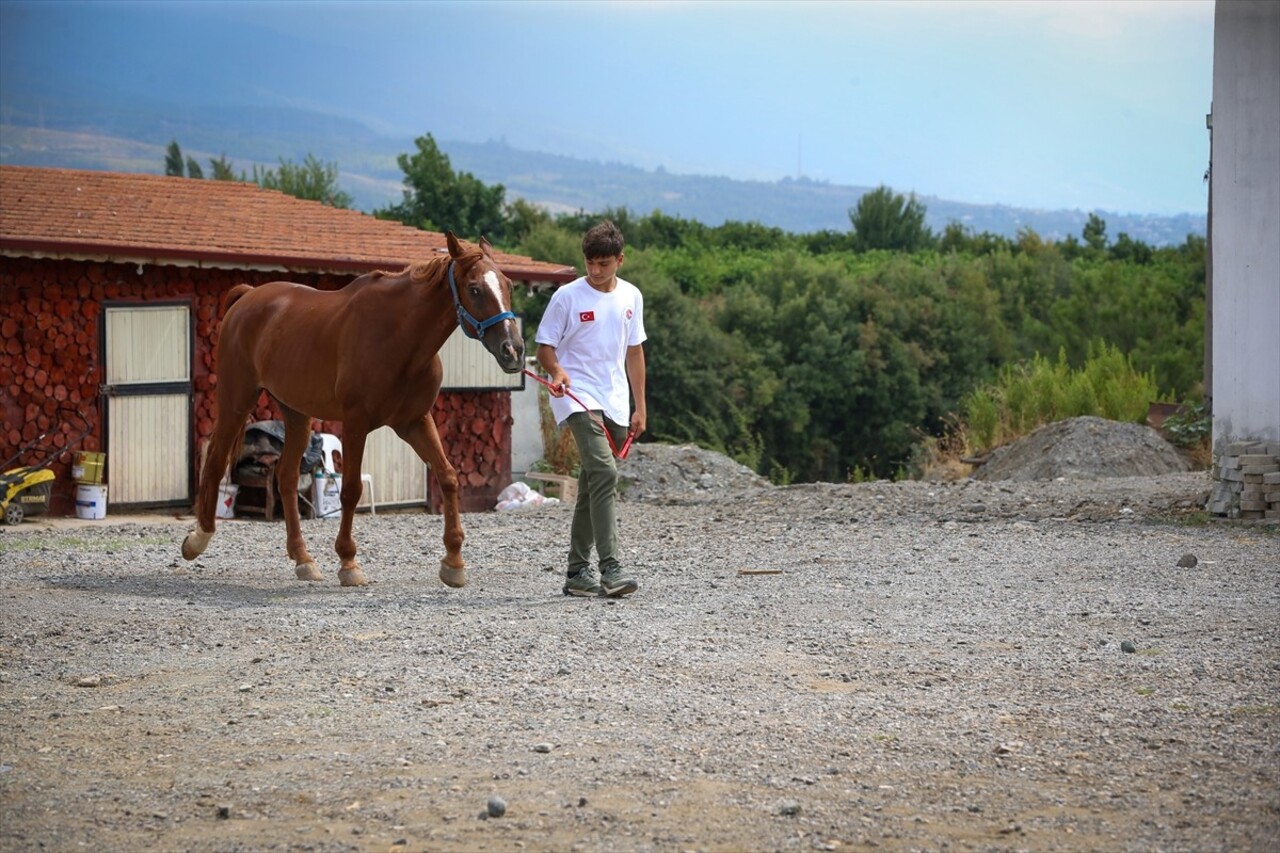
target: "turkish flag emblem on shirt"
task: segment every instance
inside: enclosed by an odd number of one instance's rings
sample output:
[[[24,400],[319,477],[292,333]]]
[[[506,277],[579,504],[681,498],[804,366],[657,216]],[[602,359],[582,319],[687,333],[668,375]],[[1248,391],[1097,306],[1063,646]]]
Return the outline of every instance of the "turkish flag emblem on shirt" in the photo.
[[[594,311],[585,311],[580,313],[579,318],[581,322],[594,322]]]

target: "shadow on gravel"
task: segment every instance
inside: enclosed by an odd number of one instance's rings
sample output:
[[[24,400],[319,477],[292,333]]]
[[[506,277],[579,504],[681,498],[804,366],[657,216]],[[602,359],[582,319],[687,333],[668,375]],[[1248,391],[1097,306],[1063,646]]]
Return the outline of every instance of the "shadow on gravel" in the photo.
[[[88,574],[72,574],[48,578],[44,587],[58,590],[107,594],[121,596],[134,596],[172,602],[176,605],[195,604],[215,604],[272,606],[287,603],[293,606],[303,606],[328,604],[332,595],[344,592],[336,586],[330,591],[322,587],[282,586],[266,588],[215,579],[165,576],[117,578]]]
[[[399,607],[426,607],[434,610],[501,611],[536,608],[562,609],[565,605],[563,596],[495,595],[488,592],[464,597],[440,585],[408,588],[402,583],[375,583],[360,589],[344,588],[336,584],[305,584],[301,582],[268,587],[253,586],[233,581],[208,578],[163,576],[115,578],[93,574],[77,573],[44,578],[43,589],[144,598],[174,606],[281,607],[305,610],[360,609],[375,610],[393,604]]]

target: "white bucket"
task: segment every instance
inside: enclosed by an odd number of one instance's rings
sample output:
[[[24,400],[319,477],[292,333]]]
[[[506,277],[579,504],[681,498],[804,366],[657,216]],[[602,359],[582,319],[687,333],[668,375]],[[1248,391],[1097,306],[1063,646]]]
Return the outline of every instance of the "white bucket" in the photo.
[[[323,476],[315,475],[313,479],[313,504],[316,518],[340,518],[342,510],[341,500],[342,480],[342,475]]]
[[[99,484],[77,484],[75,495],[75,513],[77,518],[86,519],[102,519],[106,517],[107,494],[107,486]]]
[[[219,490],[218,500],[216,508],[216,518],[221,519],[231,519],[235,517],[234,510],[234,504],[236,496],[238,492],[238,485],[227,483],[220,483]]]

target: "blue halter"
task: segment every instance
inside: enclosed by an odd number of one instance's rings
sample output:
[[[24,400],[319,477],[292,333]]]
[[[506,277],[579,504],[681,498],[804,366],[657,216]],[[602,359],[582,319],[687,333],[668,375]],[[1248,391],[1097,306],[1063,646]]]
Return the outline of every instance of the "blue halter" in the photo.
[[[456,307],[458,322],[464,333],[468,338],[480,340],[487,329],[507,319],[517,319],[511,311],[503,311],[483,321],[479,321],[465,309],[460,301],[454,277],[454,265],[452,261],[448,268],[448,281],[451,291],[452,297]],[[474,332],[470,327],[474,327]]]

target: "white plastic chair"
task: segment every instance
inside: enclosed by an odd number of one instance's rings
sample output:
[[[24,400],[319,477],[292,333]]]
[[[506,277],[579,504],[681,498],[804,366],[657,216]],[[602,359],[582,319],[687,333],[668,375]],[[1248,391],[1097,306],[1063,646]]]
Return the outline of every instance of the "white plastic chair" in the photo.
[[[342,454],[342,444],[340,439],[332,434],[320,433],[325,470],[336,474],[338,470],[334,457],[336,453],[340,458]],[[376,516],[376,508],[373,482],[371,474],[362,472],[361,477],[364,493],[368,494],[370,513]]]

